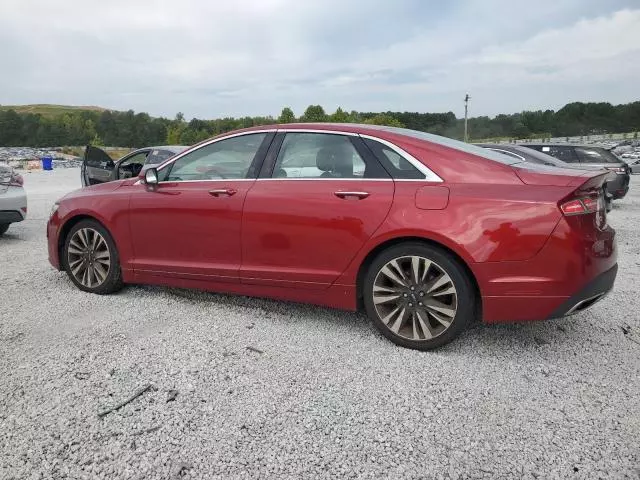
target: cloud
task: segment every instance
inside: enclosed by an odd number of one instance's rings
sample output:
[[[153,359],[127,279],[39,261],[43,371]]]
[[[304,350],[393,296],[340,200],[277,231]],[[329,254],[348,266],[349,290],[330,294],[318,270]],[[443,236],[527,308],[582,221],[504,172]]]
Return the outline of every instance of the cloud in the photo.
[[[5,72],[0,78],[0,103],[49,103],[94,104],[117,109],[130,109],[171,116],[181,110],[189,117],[210,118],[227,115],[276,115],[287,104],[300,114],[309,103],[360,110],[461,111],[463,94],[471,92],[473,114],[493,114],[531,108],[556,108],[571,100],[636,101],[640,58],[640,9],[633,9],[631,0],[578,0],[529,2],[466,0],[443,2],[432,0],[306,0],[238,0],[234,2],[198,0],[144,0],[79,1],[22,0],[3,4],[0,19],[0,64]]]

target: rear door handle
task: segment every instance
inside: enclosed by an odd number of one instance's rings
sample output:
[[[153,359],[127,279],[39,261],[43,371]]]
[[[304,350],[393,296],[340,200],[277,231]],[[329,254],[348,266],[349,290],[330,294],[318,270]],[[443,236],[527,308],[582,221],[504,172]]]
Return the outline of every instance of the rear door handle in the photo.
[[[342,199],[355,198],[359,199],[363,199],[367,198],[370,194],[368,192],[358,191],[338,191],[333,194]]]
[[[208,193],[213,196],[215,197],[226,196],[232,196],[236,194],[237,190],[229,188],[225,189],[221,189],[214,189],[209,191]]]

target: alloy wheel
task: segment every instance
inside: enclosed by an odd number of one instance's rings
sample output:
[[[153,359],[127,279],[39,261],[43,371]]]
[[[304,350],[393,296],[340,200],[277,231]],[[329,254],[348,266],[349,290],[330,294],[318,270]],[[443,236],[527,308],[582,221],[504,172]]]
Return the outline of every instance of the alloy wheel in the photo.
[[[394,334],[409,340],[418,341],[430,340],[444,333],[454,321],[458,306],[456,288],[449,274],[435,262],[420,256],[402,256],[394,259],[385,264],[376,275],[373,286],[373,302],[376,313],[384,325]]]
[[[68,264],[72,275],[79,283],[88,288],[96,288],[103,284],[107,278],[111,267],[111,255],[108,244],[102,235],[96,230],[92,228],[81,228],[75,232],[69,242],[67,253]]]

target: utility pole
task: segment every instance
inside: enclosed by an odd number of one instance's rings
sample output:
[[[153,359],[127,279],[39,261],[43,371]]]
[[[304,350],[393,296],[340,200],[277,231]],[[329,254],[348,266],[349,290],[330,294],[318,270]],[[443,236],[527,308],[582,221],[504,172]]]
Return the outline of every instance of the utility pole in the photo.
[[[470,97],[468,93],[467,93],[464,100],[465,105],[465,109],[464,130],[464,141],[468,143],[468,104]]]

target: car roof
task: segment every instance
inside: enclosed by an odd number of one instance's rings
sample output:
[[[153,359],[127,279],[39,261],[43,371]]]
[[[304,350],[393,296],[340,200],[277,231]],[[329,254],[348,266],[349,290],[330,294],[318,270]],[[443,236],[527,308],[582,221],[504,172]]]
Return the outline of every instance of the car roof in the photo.
[[[139,150],[145,149],[160,150],[165,150],[177,153],[181,152],[191,147],[187,146],[171,145],[163,145],[161,146],[157,146],[145,147]]]
[[[420,131],[396,127],[350,123],[290,123],[288,124],[275,124],[256,126],[234,131],[219,135],[220,137],[254,131],[275,130],[304,130],[333,131],[366,135],[370,135],[377,138],[392,140],[392,137],[396,136],[428,142],[447,148],[454,149],[505,165],[511,165],[523,162],[519,159],[506,156],[503,154],[468,143],[449,138]]]
[[[522,142],[515,145],[525,146],[523,147],[532,146],[552,146],[556,147],[566,146],[571,147],[594,148],[599,148],[608,149],[604,146],[599,144],[586,144],[582,143],[562,142]]]

